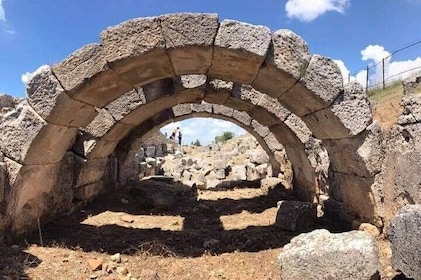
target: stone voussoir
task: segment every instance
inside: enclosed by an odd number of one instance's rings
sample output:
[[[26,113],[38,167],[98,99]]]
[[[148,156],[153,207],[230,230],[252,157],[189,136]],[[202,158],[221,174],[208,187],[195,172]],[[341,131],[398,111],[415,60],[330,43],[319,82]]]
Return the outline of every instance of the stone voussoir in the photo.
[[[82,102],[101,108],[113,100],[119,97],[121,93],[130,91],[134,87],[120,76],[108,66],[102,46],[97,44],[91,44],[83,47],[76,51],[61,62],[53,66],[52,70],[54,74],[60,82],[66,92],[73,98]]]
[[[169,57],[171,61],[176,75],[189,74],[206,74],[212,62],[213,50],[213,43],[217,33],[219,24],[218,15],[214,14],[178,13],[165,15],[159,17],[161,24],[162,31]]]
[[[209,70],[209,76],[228,81],[249,84],[253,81],[257,74],[259,69],[265,58],[271,39],[270,29],[264,26],[257,26],[232,20],[225,20],[220,23],[219,29],[214,44],[214,52],[212,64]]]
[[[45,120],[49,123],[63,126],[82,127],[86,126],[96,116],[97,112],[93,106],[76,100],[70,97],[65,91],[61,85],[60,81],[55,77],[50,67],[49,67],[37,73],[28,83],[26,87],[27,99],[30,106]]]
[[[264,64],[260,69],[256,78],[253,82],[253,87],[273,97],[277,98],[295,85],[296,83],[305,73],[311,57],[308,46],[304,40],[290,30],[282,29],[273,33],[270,46]]]
[[[334,102],[339,95],[343,93],[343,78],[339,67],[333,60],[319,55],[313,55],[303,76],[294,86],[278,98],[283,106],[300,117],[322,109],[326,108]]]
[[[149,17],[147,18],[140,18],[129,20],[118,25],[108,28],[101,33],[101,44],[104,49],[105,59],[117,73],[123,77],[134,87],[139,87],[159,79],[171,77],[175,75],[172,64],[166,51],[166,43],[162,31],[160,17]]]

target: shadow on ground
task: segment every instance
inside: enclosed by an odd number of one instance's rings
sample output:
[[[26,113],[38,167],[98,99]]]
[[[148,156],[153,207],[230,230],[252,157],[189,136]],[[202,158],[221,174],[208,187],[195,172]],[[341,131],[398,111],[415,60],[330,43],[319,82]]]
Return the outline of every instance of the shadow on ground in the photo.
[[[205,253],[218,254],[239,251],[256,252],[272,248],[281,248],[299,233],[283,231],[273,225],[251,226],[243,229],[225,230],[220,220],[221,215],[231,215],[245,211],[252,213],[261,213],[267,209],[276,207],[277,201],[294,199],[292,193],[281,186],[269,189],[262,195],[253,198],[239,199],[198,200],[198,190],[178,183],[170,184],[151,180],[147,180],[139,183],[131,184],[120,190],[115,190],[98,198],[83,210],[50,223],[42,228],[43,246],[60,246],[98,252],[135,254],[141,250],[147,250],[153,254],[162,255],[169,254],[186,257],[199,257]],[[146,229],[126,227],[113,224],[97,226],[80,223],[88,218],[106,211],[121,212],[133,215],[178,216],[184,217],[183,227],[181,231],[161,230],[160,228]],[[24,236],[25,241],[29,243],[39,243],[39,235],[35,234]],[[314,228],[327,227],[322,222]]]

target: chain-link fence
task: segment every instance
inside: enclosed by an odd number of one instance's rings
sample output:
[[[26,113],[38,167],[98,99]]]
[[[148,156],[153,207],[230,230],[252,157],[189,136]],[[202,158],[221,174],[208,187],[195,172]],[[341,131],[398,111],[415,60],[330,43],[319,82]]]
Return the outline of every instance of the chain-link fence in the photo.
[[[365,86],[366,90],[384,88],[398,81],[401,81],[409,77],[421,72],[421,40],[420,40],[394,51],[387,56],[370,64],[364,69],[353,75],[350,74],[348,78],[348,82],[354,78],[354,77]]]

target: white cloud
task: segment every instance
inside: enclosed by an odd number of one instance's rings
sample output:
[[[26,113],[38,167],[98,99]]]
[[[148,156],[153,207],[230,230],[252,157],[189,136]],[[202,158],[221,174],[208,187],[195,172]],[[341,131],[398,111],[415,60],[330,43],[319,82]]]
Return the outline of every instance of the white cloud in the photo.
[[[376,45],[369,45],[361,51],[361,60],[370,62],[374,66],[369,67],[369,75],[368,79],[369,83],[369,87],[378,85],[379,86],[383,84],[383,58],[384,60],[384,75],[386,84],[399,80],[403,80],[417,73],[421,73],[421,57],[417,57],[413,59],[392,61],[394,58],[389,51],[385,50],[384,46]],[[367,79],[367,70],[361,70],[354,76],[349,77],[351,81],[356,80],[362,84],[365,88]],[[348,82],[349,71],[345,65],[341,60],[335,60],[339,67],[344,78],[344,83]]]
[[[288,18],[296,18],[301,21],[309,22],[313,20],[327,12],[334,11],[343,14],[348,6],[350,6],[350,0],[311,0],[313,1],[305,0],[288,0],[285,6],[285,10]]]
[[[21,81],[25,84],[26,84],[37,74],[41,72],[50,68],[51,67],[47,65],[43,65],[41,66],[33,72],[27,72],[21,75]]]
[[[2,21],[6,22],[5,11],[3,5],[2,0],[0,0],[0,21]]]
[[[361,51],[362,60],[365,61],[372,60],[376,63],[380,62],[383,59],[391,55],[390,54],[389,52],[385,50],[383,46],[375,45],[368,45],[367,47],[362,50]]]
[[[219,135],[226,131],[230,131],[237,135],[241,135],[246,133],[246,131],[233,123],[226,121],[217,119],[209,118],[192,118],[179,122],[171,123],[161,128],[161,132],[169,136],[173,130],[178,126],[183,136],[183,144],[189,144],[197,139],[201,142],[202,145],[206,145],[211,143],[214,140],[215,136]]]

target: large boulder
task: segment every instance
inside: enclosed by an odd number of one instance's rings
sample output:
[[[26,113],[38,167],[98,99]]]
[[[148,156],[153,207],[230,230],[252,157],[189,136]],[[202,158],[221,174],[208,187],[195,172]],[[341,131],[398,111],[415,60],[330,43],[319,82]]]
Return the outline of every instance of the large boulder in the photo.
[[[352,280],[369,280],[380,279],[378,270],[380,265],[378,257],[378,248],[375,240],[364,232],[356,231],[334,234],[324,229],[320,229],[307,233],[301,234],[291,240],[291,242],[285,246],[278,258],[281,271],[281,278],[284,280],[299,280],[303,279],[310,280],[329,279]]]
[[[416,204],[414,205],[408,205],[402,208],[392,221],[389,230],[392,253],[392,265],[395,269],[399,270],[405,274],[405,276],[417,280],[421,280],[421,249],[419,245],[421,238],[421,204]]]

